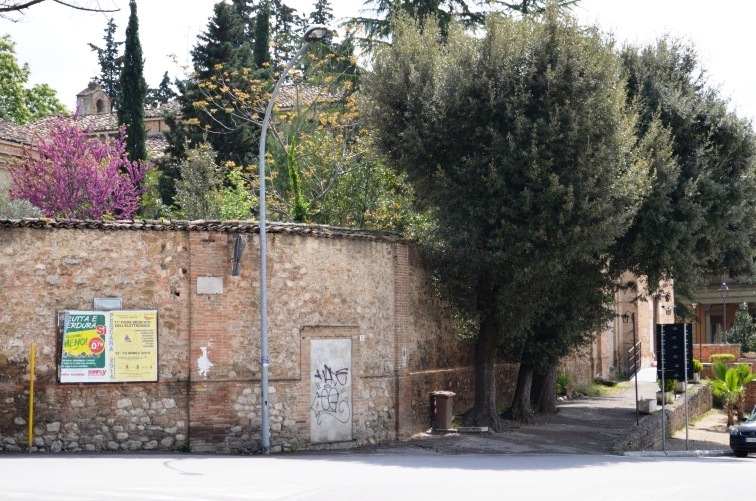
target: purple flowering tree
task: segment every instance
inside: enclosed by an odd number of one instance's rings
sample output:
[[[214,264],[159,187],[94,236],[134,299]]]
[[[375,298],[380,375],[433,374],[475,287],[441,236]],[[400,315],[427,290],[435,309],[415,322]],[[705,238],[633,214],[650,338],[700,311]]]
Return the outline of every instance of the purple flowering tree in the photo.
[[[143,163],[129,161],[125,148],[125,131],[122,126],[118,139],[104,141],[88,135],[89,130],[80,128],[75,118],[58,117],[50,121],[47,135],[37,134],[35,149],[25,151],[22,158],[8,167],[13,181],[11,198],[27,200],[40,209],[47,217],[98,220],[102,218],[131,219],[139,209],[142,190],[139,184],[150,165]]]

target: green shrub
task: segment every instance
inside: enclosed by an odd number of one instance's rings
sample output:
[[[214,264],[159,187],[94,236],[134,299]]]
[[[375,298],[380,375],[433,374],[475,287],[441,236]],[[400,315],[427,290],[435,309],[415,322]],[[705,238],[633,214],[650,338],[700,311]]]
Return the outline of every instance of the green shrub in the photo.
[[[718,354],[714,354],[710,355],[709,360],[712,363],[720,362],[724,363],[731,362],[735,360],[735,355],[730,353],[720,353]]]
[[[676,386],[677,380],[675,379],[665,379],[664,384],[664,391],[666,392],[670,392],[674,391]],[[662,385],[662,380],[658,378],[657,382],[660,389],[661,389]]]
[[[572,390],[572,385],[571,380],[568,374],[564,373],[558,373],[557,377],[556,386],[556,390],[558,395],[563,395],[567,392],[568,388]]]
[[[699,360],[694,358],[693,361],[693,372],[696,373],[701,373],[703,369],[703,363]]]

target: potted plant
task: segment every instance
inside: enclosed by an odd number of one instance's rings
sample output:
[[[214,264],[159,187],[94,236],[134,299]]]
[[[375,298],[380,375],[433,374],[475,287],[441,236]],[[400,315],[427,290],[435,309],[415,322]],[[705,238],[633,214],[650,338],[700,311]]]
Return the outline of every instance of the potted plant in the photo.
[[[573,387],[569,375],[565,373],[559,373],[557,376],[557,395],[571,397],[573,393]]]
[[[663,403],[671,403],[674,397],[674,391],[677,383],[676,379],[666,379],[664,382],[664,387],[662,392],[662,379],[657,380],[660,390],[657,394],[657,402],[660,406]]]
[[[702,370],[703,370],[703,363],[699,360],[694,358],[693,361],[693,377],[692,381],[695,383],[699,383]]]

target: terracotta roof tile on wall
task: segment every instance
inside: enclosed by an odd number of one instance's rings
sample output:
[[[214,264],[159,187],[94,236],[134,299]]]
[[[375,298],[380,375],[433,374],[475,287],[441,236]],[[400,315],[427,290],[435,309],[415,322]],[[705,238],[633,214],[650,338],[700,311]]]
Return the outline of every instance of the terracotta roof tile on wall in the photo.
[[[4,140],[24,144],[31,144],[34,138],[34,131],[27,125],[20,125],[0,120],[0,140]]]
[[[27,228],[52,230],[57,229],[93,229],[107,231],[115,230],[138,231],[210,231],[222,233],[243,233],[250,234],[259,233],[260,229],[259,222],[249,220],[243,221],[237,220],[215,221],[204,220],[190,221],[156,220],[116,221],[104,221],[38,218],[27,218],[18,220],[0,220],[0,228]],[[288,234],[317,237],[383,241],[388,242],[408,242],[409,240],[395,233],[358,229],[344,228],[322,225],[272,222],[266,224],[268,234]]]

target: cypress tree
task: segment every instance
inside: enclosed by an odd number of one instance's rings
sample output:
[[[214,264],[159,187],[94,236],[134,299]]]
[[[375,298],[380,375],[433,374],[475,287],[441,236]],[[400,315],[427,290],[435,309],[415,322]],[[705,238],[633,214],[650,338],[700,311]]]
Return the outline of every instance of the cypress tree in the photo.
[[[270,64],[271,59],[269,50],[270,38],[270,6],[267,0],[259,7],[255,23],[255,35],[253,55],[254,55],[254,62],[258,68],[263,68]]]
[[[112,17],[108,22],[106,27],[104,40],[105,44],[103,49],[93,44],[88,44],[92,51],[96,52],[100,69],[100,74],[93,79],[100,84],[104,92],[111,98],[111,102],[116,105],[119,97],[120,77],[123,61],[119,48],[124,42],[115,42],[114,35],[117,27]]]
[[[138,20],[135,0],[130,0],[130,15],[126,32],[125,47],[120,82],[121,91],[119,97],[117,113],[119,124],[126,126],[126,149],[130,160],[145,160],[147,156],[145,143],[146,135],[144,120],[144,107],[147,91],[147,86],[143,76],[143,65],[142,52],[138,30]]]

